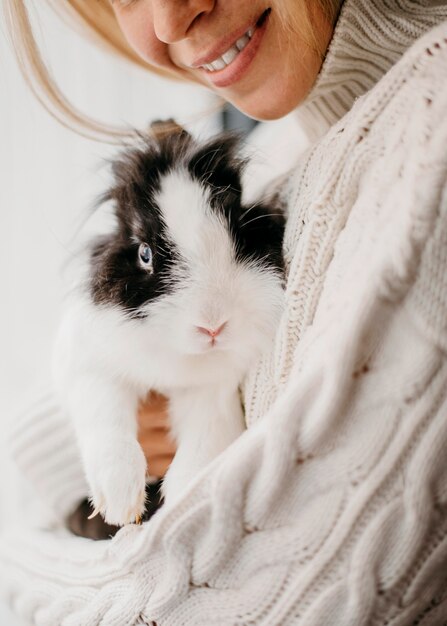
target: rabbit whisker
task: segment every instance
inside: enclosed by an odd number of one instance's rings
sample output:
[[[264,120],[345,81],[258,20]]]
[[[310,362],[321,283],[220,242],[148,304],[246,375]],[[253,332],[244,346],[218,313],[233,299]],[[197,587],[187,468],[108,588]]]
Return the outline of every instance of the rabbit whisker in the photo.
[[[251,223],[255,221],[263,218],[267,218],[276,217],[277,215],[277,213],[273,213],[271,214],[266,214],[258,216],[252,219],[247,222],[243,223],[242,226],[246,226]]]

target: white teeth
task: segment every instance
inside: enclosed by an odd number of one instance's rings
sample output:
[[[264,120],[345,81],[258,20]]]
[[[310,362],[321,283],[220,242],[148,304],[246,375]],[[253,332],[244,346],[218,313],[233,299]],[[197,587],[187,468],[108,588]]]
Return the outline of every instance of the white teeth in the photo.
[[[238,40],[237,39],[236,45],[239,51],[243,50],[247,44],[250,40],[250,38],[248,35],[244,35],[243,37]]]
[[[231,63],[236,57],[239,53],[239,49],[235,46],[231,47],[227,52],[222,55],[222,58],[227,65]]]
[[[250,28],[245,35],[238,39],[234,45],[230,48],[220,57],[219,57],[210,63],[206,64],[201,67],[211,72],[213,71],[217,71],[222,69],[234,61],[234,59],[238,56],[239,52],[243,50],[249,42],[254,32],[254,28]]]
[[[219,70],[223,69],[227,65],[223,58],[221,57],[211,63],[212,66],[214,70]]]

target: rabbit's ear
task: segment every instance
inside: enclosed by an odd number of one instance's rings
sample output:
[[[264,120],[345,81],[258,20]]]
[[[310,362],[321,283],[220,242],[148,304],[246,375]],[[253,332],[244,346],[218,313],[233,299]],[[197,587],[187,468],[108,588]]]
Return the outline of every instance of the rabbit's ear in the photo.
[[[240,172],[244,164],[244,160],[239,156],[240,146],[240,135],[233,133],[225,133],[213,138],[198,149],[191,160],[190,168],[197,173],[210,172],[225,170],[231,168]]]
[[[183,154],[184,156],[193,143],[193,138],[186,130],[172,119],[166,120],[157,120],[152,122],[149,129],[149,137],[160,152],[167,156],[172,162],[176,162]]]
[[[183,127],[176,123],[174,119],[170,118],[166,120],[156,120],[151,123],[149,129],[151,135],[156,141],[160,141],[174,135],[185,135],[189,136],[189,134]]]
[[[241,195],[241,173],[245,164],[239,153],[239,136],[234,134],[224,134],[217,137],[200,146],[189,159],[188,169],[194,178],[210,189],[211,195],[218,197],[218,204],[233,204]],[[221,193],[225,188],[225,194]]]

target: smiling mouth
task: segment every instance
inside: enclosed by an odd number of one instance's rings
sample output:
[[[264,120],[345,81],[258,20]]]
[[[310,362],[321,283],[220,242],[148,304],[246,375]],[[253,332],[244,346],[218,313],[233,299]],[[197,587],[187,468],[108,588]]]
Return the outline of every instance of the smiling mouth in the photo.
[[[224,69],[234,62],[245,48],[250,42],[256,30],[264,24],[272,10],[270,8],[263,12],[263,13],[257,21],[255,25],[250,27],[246,32],[221,55],[209,62],[198,66],[210,73],[217,72]]]

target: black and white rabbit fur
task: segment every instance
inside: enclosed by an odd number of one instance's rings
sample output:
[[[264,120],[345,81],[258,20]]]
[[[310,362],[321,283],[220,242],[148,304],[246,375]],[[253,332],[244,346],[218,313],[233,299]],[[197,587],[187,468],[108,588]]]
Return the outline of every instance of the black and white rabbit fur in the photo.
[[[142,138],[139,146],[124,153],[113,165],[114,185],[103,198],[113,203],[117,223],[113,232],[92,243],[87,274],[72,294],[59,331],[54,360],[55,378],[61,399],[73,419],[93,504],[109,524],[121,525],[138,519],[144,510],[146,459],[137,440],[136,409],[149,390],[157,390],[169,397],[171,426],[178,450],[164,480],[164,496],[169,503],[180,495],[198,471],[236,439],[245,428],[238,387],[251,362],[270,345],[282,309],[283,291],[282,245],[284,222],[282,211],[272,203],[243,206],[241,198],[241,161],[237,156],[237,139],[223,136],[203,144],[196,142],[185,130],[158,139]]]

